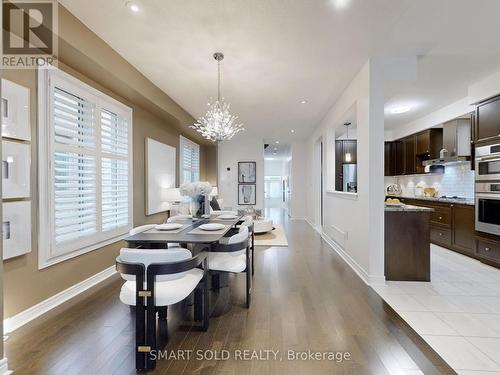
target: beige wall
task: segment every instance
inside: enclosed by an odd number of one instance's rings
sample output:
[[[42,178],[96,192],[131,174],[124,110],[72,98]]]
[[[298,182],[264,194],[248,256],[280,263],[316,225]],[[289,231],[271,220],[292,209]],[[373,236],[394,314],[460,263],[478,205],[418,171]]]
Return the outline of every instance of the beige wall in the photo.
[[[180,134],[190,138],[201,145],[201,179],[216,183],[216,153],[214,147],[199,139],[187,126],[193,122],[193,118],[164,93],[156,87],[67,11],[61,7],[59,13],[60,51],[60,68],[133,108],[134,188],[134,225],[158,222],[165,217],[162,213],[147,217],[145,213],[145,162],[144,158],[145,138],[150,137],[178,148]],[[32,250],[30,254],[4,261],[4,300],[5,318],[10,317],[87,278],[113,265],[119,250],[123,242],[116,243],[42,270],[38,270],[38,250],[37,151],[36,72],[29,70],[7,70],[2,72],[3,77],[29,88],[31,92],[32,160]]]

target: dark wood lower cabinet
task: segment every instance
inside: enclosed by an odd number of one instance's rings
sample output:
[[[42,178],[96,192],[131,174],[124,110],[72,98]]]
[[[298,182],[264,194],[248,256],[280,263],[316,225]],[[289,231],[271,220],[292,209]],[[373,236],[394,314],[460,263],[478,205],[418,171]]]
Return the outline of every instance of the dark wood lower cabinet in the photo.
[[[462,204],[454,204],[409,198],[399,198],[403,203],[417,206],[428,207],[435,209],[430,218],[430,241],[435,244],[477,259],[495,267],[500,268],[500,237],[475,231],[475,206]]]
[[[453,205],[452,209],[453,213],[453,231],[451,245],[454,249],[459,251],[468,255],[474,255],[476,246],[475,233],[475,207],[466,205]]]

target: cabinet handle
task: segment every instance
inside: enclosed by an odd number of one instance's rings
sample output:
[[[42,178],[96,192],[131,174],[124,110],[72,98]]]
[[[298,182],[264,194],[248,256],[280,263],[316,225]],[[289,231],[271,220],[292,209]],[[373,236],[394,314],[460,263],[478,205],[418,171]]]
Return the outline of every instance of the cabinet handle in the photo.
[[[443,236],[443,232],[442,234],[440,231],[439,236]]]
[[[491,249],[489,247],[485,247],[485,251],[489,252]]]
[[[440,215],[439,220],[442,220],[444,218],[441,216]]]

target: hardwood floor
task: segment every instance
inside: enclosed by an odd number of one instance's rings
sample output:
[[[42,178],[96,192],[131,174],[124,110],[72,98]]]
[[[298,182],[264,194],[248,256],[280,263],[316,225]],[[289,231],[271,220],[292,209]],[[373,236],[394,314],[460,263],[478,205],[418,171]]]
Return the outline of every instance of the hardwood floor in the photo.
[[[304,221],[285,222],[290,248],[257,248],[256,253],[256,268],[252,304],[249,310],[244,308],[244,274],[231,278],[231,304],[229,311],[211,319],[209,332],[201,332],[188,321],[179,321],[181,306],[169,316],[170,340],[167,348],[169,352],[180,350],[194,350],[191,360],[159,360],[154,374],[321,374],[454,374],[453,370],[445,364],[409,326],[335,254]],[[134,374],[134,329],[132,312],[119,301],[118,294],[122,281],[115,277],[12,333],[5,344],[10,367],[17,374]],[[196,350],[228,350],[233,358],[234,350],[259,350],[279,350],[283,360],[252,361],[230,360],[196,360]],[[287,350],[350,352],[350,360],[339,363],[332,361],[287,361]]]

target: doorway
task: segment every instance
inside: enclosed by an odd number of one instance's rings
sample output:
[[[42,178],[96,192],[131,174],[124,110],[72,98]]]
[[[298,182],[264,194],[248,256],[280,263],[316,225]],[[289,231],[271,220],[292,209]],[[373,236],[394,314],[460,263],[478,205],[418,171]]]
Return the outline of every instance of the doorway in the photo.
[[[290,199],[290,175],[292,159],[290,152],[291,148],[288,144],[284,144],[277,140],[265,140],[264,145],[264,197],[265,215],[269,217],[275,216],[284,217],[288,215]]]

